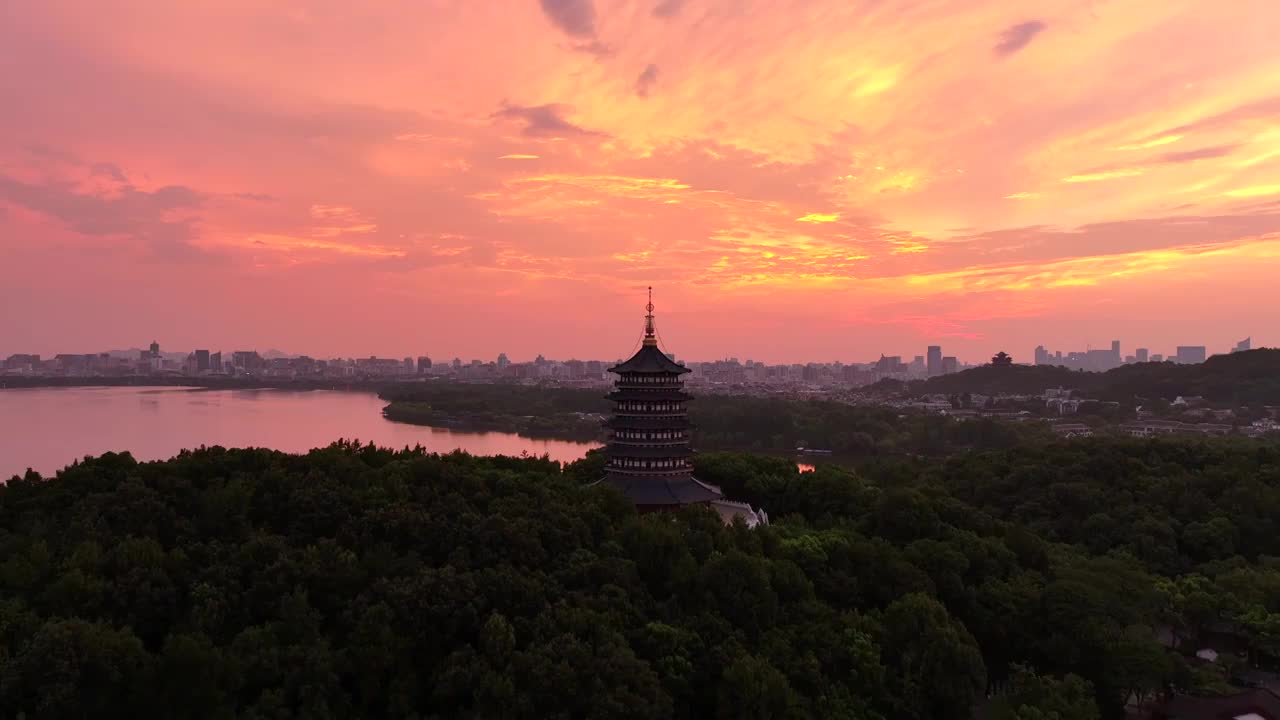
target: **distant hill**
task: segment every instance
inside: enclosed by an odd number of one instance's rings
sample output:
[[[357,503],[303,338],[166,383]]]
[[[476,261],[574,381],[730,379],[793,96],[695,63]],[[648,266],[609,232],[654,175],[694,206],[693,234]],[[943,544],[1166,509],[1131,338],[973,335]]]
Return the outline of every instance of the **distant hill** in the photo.
[[[1045,388],[1080,388],[1096,379],[1100,374],[1077,371],[1057,366],[1013,365],[1002,367],[985,365],[960,372],[907,383],[907,392],[914,394],[952,394],[977,393],[986,395],[1001,394],[1033,394],[1042,392]]]
[[[1259,349],[1245,352],[1213,356],[1201,364],[1145,363],[1126,365],[1104,373],[1076,371],[1057,366],[1016,365],[1005,367],[983,366],[953,374],[907,383],[903,391],[911,394],[1032,394],[1056,387],[1080,390],[1092,397],[1103,400],[1129,401],[1138,398],[1158,398],[1173,399],[1179,396],[1201,396],[1212,402],[1280,404],[1280,349]],[[873,388],[891,392],[895,385],[879,383]]]

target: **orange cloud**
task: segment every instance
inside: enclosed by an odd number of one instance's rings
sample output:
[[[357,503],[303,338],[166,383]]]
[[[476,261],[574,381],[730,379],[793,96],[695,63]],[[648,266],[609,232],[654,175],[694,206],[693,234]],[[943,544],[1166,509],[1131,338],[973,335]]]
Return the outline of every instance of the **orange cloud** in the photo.
[[[1118,170],[1104,171],[1074,175],[1062,178],[1062,182],[1071,183],[1095,182],[1119,178],[1131,177],[1142,175],[1144,171],[1138,167]]]
[[[822,213],[811,213],[795,219],[798,222],[813,223],[817,224],[824,223],[830,223],[839,220],[840,216],[837,212],[828,214]]]

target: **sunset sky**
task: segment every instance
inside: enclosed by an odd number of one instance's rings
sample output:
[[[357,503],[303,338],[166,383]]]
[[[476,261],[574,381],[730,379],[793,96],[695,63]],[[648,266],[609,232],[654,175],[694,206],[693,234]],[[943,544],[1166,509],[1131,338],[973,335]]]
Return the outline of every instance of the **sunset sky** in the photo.
[[[22,0],[0,6],[0,352],[85,352],[159,343],[167,350],[275,348],[318,356],[548,357],[615,358],[632,348],[641,331],[645,286],[654,285],[662,341],[679,358],[862,362],[886,354],[919,355],[931,343],[973,362],[1001,349],[1026,362],[1037,343],[1065,351],[1122,341],[1124,351],[1200,343],[1219,353],[1250,334],[1255,346],[1280,344],[1280,8],[1276,0],[367,0]]]

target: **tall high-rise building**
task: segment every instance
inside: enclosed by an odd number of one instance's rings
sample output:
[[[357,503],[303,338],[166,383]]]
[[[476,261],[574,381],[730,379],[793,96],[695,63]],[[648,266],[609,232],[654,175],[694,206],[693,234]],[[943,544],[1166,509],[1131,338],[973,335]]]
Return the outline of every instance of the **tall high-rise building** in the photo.
[[[1053,365],[1051,353],[1042,345],[1040,345],[1035,348],[1034,355],[1034,364],[1039,365]]]
[[[508,356],[504,353],[500,353],[497,358],[496,364],[499,369],[504,369],[508,367],[510,363]]]
[[[942,367],[942,350],[940,346],[928,346],[927,351],[927,374],[931,376],[939,375],[943,372]]]
[[[223,373],[224,369],[221,352],[217,351],[210,354],[209,361],[210,370],[215,373]]]
[[[941,359],[942,374],[950,374],[958,371],[958,359],[954,356],[946,356]]]
[[[1148,362],[1149,352],[1148,348],[1137,348],[1135,351],[1135,356],[1136,362],[1141,363]]]
[[[160,353],[160,347],[157,341],[153,341],[150,345],[149,349],[149,353],[151,357],[158,357]]]
[[[418,374],[426,374],[432,368],[432,360],[426,355],[417,357],[417,370]]]
[[[1176,349],[1175,362],[1183,364],[1192,364],[1203,363],[1206,358],[1206,346],[1178,346]]]
[[[210,369],[210,350],[195,349],[196,368],[197,372],[204,372]]]
[[[1112,363],[1112,367],[1117,367],[1122,364],[1123,360],[1121,352],[1121,344],[1119,340],[1113,340],[1111,344]]]
[[[1235,345],[1232,351],[1233,353],[1238,352],[1245,352],[1251,350],[1251,337],[1247,337]]]

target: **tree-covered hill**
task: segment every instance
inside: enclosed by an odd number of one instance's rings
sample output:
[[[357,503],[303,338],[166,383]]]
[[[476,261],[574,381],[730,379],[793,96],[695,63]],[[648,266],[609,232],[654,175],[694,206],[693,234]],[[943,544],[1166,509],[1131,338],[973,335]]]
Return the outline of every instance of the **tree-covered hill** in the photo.
[[[966,718],[989,686],[1001,689],[992,717],[1084,720],[1118,715],[1122,698],[1168,687],[1220,690],[1224,676],[1191,666],[1155,643],[1153,628],[1164,623],[1189,636],[1216,619],[1244,623],[1258,651],[1274,651],[1280,614],[1280,566],[1276,565],[1277,448],[1263,443],[1099,442],[975,453],[955,460],[878,461],[857,474],[832,466],[801,475],[785,459],[714,453],[698,458],[699,476],[768,509],[775,523],[755,530],[723,525],[707,510],[640,516],[611,489],[583,486],[601,473],[598,454],[564,469],[548,460],[437,455],[342,443],[301,456],[256,449],[201,449],[153,464],[112,453],[74,465],[50,480],[33,475],[0,485],[0,717],[782,718]]]
[[[1127,365],[1102,373],[1074,371],[1058,366],[1015,365],[1002,367],[987,365],[952,374],[905,384],[884,385],[878,389],[887,392],[905,391],[914,394],[936,393],[950,395],[963,393],[1000,394],[1036,394],[1047,388],[1061,387],[1078,389],[1098,399],[1126,402],[1141,398],[1162,398],[1171,400],[1179,396],[1201,396],[1211,401],[1242,405],[1251,403],[1280,404],[1280,349],[1260,349],[1210,357],[1202,364],[1144,363]]]
[[[879,406],[858,406],[832,401],[708,394],[691,403],[689,410],[699,448],[791,452],[798,444],[835,451],[845,457],[868,457],[919,454],[939,455],[960,450],[1008,447],[1048,437],[1048,429],[1032,424],[1018,425],[986,419],[962,422],[946,417]],[[493,384],[429,383],[385,388],[380,396],[390,401],[383,414],[389,419],[427,425],[468,427],[583,440],[601,439],[605,436],[599,417],[611,410],[602,390]]]

